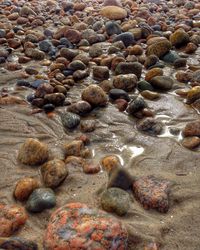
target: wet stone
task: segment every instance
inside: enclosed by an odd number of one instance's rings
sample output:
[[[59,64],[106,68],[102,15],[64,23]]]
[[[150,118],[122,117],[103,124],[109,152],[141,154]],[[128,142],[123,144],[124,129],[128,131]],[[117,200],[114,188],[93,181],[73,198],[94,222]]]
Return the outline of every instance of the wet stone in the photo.
[[[200,138],[196,136],[192,136],[194,137],[187,137],[183,139],[182,144],[183,146],[189,149],[193,149],[200,145]]]
[[[101,161],[101,162],[103,169],[107,171],[108,173],[113,170],[120,167],[121,165],[119,158],[115,155],[111,155],[104,157]]]
[[[161,90],[170,90],[173,86],[174,82],[172,78],[167,76],[157,76],[153,78],[152,78],[150,82],[153,87]]]
[[[154,89],[150,83],[144,80],[138,82],[138,86],[137,86],[140,92],[141,91],[145,91],[145,90],[149,91],[153,91]]]
[[[111,21],[110,21],[105,24],[105,28],[107,35],[111,36],[115,34],[119,34],[121,33],[121,29],[118,23]]]
[[[136,75],[132,74],[125,74],[127,75],[122,75],[114,76],[113,81],[113,86],[117,89],[122,89],[126,91],[131,91],[136,87],[138,79]]]
[[[138,130],[145,132],[151,135],[157,135],[161,134],[163,130],[163,126],[162,122],[160,122],[156,120],[153,118],[146,118],[142,120],[143,121],[138,122],[137,126]]]
[[[143,91],[140,93],[144,98],[151,100],[154,100],[159,98],[160,96],[160,94],[158,93],[147,90]]]
[[[99,164],[89,163],[85,163],[83,166],[83,172],[86,174],[95,174],[99,173],[101,169]]]
[[[108,212],[112,212],[117,214],[117,215],[121,216],[125,215],[128,211],[130,206],[130,199],[129,194],[125,191],[121,189],[117,188],[109,188],[102,194],[101,199],[101,205],[104,210]]]
[[[63,249],[69,249],[78,248],[82,249],[86,248],[97,249],[97,248],[104,249],[113,249],[117,247],[119,249],[126,249],[127,245],[127,233],[120,222],[112,217],[110,217],[107,213],[100,211],[81,203],[69,203],[55,211],[51,217],[45,234],[44,241],[44,245],[45,249],[52,250],[58,245],[63,247]]]
[[[133,183],[133,191],[136,198],[142,205],[145,209],[155,209],[160,212],[164,213],[168,212],[169,208],[169,198],[170,186],[170,182],[166,180],[159,179],[153,176],[145,176],[147,177],[142,177],[137,180]]]
[[[29,165],[38,165],[43,163],[47,160],[49,156],[48,147],[47,145],[35,139],[30,138],[29,140],[28,138],[20,148],[18,154],[18,159],[21,163]]]
[[[176,60],[180,58],[180,56],[176,53],[178,52],[173,51],[169,51],[168,53],[164,55],[161,59],[165,62],[168,63],[172,63],[173,64]]]
[[[155,43],[149,46],[148,46],[146,54],[148,55],[146,56],[154,55],[158,57],[159,58],[163,57],[164,55],[170,51],[171,47],[171,44],[167,39],[159,42],[157,42]]]
[[[133,115],[135,115],[133,114],[147,107],[147,105],[142,97],[136,97],[136,98],[132,100],[129,104],[128,108],[127,109],[128,114]]]
[[[105,6],[107,7],[103,7],[100,11],[100,14],[104,17],[105,17],[111,20],[117,20],[124,19],[127,15],[127,11],[124,9],[120,7],[116,6]]]
[[[18,237],[9,237],[11,238],[7,238],[1,239],[0,246],[1,249],[12,250],[19,250],[17,249],[24,250],[38,250],[38,246],[37,243],[33,242],[33,241]]]
[[[140,63],[136,62],[129,63],[125,62],[120,62],[117,66],[115,70],[115,74],[117,75],[122,74],[134,74],[136,75],[138,79],[140,79],[142,71],[142,65]]]
[[[200,120],[198,120],[196,121],[187,123],[184,129],[183,130],[183,134],[185,137],[196,136],[200,136]]]
[[[123,99],[127,101],[130,101],[130,98],[127,92],[121,89],[111,89],[109,92],[109,96],[112,100]]]
[[[173,64],[175,68],[177,68],[186,67],[187,63],[187,59],[183,58],[178,58],[180,59],[176,59]]]
[[[145,68],[147,68],[147,69],[152,66],[156,64],[159,60],[159,58],[155,55],[150,55],[149,57],[148,55],[144,63]]]
[[[27,200],[30,195],[33,191],[34,190],[39,187],[39,182],[35,179],[30,177],[26,177],[21,179],[17,182],[14,192],[14,196],[17,200],[22,201]]]
[[[93,68],[93,78],[98,81],[107,80],[109,77],[109,71],[108,67],[104,66],[96,66],[94,67]]]
[[[83,120],[82,122],[81,120],[80,126],[80,130],[84,133],[93,132],[96,128],[96,121],[92,120]]]
[[[65,95],[62,93],[54,93],[50,94],[46,94],[44,97],[44,101],[48,103],[50,103],[56,106],[62,106],[64,103],[65,99]]]
[[[56,198],[54,193],[52,189],[48,188],[39,188],[35,190],[34,190],[32,194],[30,195],[28,200],[26,204],[26,209],[30,212],[35,212],[33,213],[41,212],[46,209],[48,209],[53,208],[56,204]]]
[[[130,32],[124,32],[124,33],[117,35],[113,40],[113,42],[122,41],[126,47],[131,46],[129,45],[134,45],[136,43],[134,37],[134,35]]]
[[[125,169],[121,167],[115,167],[109,172],[109,176],[107,188],[115,187],[126,190],[130,189],[134,180],[134,177],[130,175],[130,173]]]
[[[57,187],[64,181],[68,174],[68,171],[63,161],[58,159],[54,159],[54,160],[49,161],[42,166],[41,168],[41,172],[43,179],[44,183],[46,187],[55,188]]]
[[[25,224],[27,219],[27,216],[23,207],[15,205],[5,205],[1,204],[0,207],[0,221],[1,225],[0,230],[0,237],[7,237],[11,236]]]
[[[74,71],[79,70],[85,70],[86,69],[86,65],[82,62],[79,60],[75,60],[71,62],[68,66],[68,68]]]
[[[64,144],[65,155],[66,157],[71,156],[81,156],[81,154],[84,149],[84,145],[83,141],[79,140],[77,140]]]
[[[67,108],[68,111],[79,115],[82,116],[88,114],[92,109],[91,105],[88,102],[84,101],[78,101],[78,102],[71,105]]]
[[[175,31],[170,37],[170,42],[171,42],[173,46],[178,47],[179,47],[188,43],[189,41],[189,36],[185,31],[180,29],[180,30]]]
[[[69,129],[73,129],[77,127],[79,125],[80,121],[80,116],[74,113],[68,112],[64,112],[66,113],[61,114],[61,120],[64,127],[64,128]]]

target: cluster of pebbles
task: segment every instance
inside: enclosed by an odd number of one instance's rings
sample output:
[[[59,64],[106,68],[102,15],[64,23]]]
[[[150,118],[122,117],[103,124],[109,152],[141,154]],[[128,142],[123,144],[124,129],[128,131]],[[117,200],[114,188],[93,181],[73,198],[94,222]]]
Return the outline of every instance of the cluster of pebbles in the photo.
[[[156,102],[164,93],[173,92],[186,103],[200,112],[200,63],[190,63],[190,56],[198,52],[200,41],[200,5],[199,1],[177,0],[172,1],[152,0],[134,1],[130,0],[60,1],[47,0],[41,3],[37,0],[27,2],[22,0],[5,0],[0,2],[0,64],[2,71],[0,97],[0,105],[30,105],[33,109],[32,113],[45,112],[50,118],[57,113],[67,133],[77,128],[84,134],[80,137],[63,145],[65,159],[51,159],[51,153],[47,145],[33,138],[27,139],[19,149],[18,160],[21,164],[40,167],[41,180],[29,177],[25,177],[18,181],[14,190],[15,199],[24,203],[27,211],[31,213],[37,213],[56,206],[56,196],[54,190],[67,180],[70,168],[77,167],[82,168],[85,174],[95,174],[102,170],[108,172],[108,187],[101,193],[99,207],[106,211],[97,210],[81,203],[69,203],[55,211],[51,217],[45,233],[44,242],[44,250],[77,249],[128,249],[128,234],[121,222],[107,213],[113,213],[119,216],[127,214],[131,208],[131,195],[146,209],[154,209],[165,214],[169,209],[170,181],[153,176],[133,177],[121,165],[117,156],[105,156],[99,164],[93,161],[91,152],[87,147],[89,140],[85,133],[92,133],[96,128],[96,120],[87,119],[93,110],[105,108],[109,105],[115,105],[119,112],[123,112],[135,120],[139,131],[155,136],[163,134],[164,124],[156,118],[156,112],[149,107],[148,102]],[[0,230],[0,247],[4,249],[39,249],[34,242],[10,236],[27,221],[26,210],[21,206],[0,205],[0,221],[3,226]],[[190,150],[200,146],[200,120],[188,123],[182,130],[182,145]],[[73,99],[70,95],[74,88],[80,88],[80,95]],[[166,67],[175,70],[175,75],[166,74]],[[157,245],[151,243],[145,250],[158,249]],[[14,92],[7,86],[10,82],[15,84]],[[26,93],[24,98],[15,93]]]

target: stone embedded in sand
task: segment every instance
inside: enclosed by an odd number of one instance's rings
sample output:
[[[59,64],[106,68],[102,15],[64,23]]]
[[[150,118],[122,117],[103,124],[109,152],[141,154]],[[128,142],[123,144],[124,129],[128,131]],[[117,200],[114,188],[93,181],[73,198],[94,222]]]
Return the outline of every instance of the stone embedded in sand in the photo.
[[[2,205],[1,203],[0,208],[0,237],[8,237],[12,235],[16,231],[23,225],[24,225],[27,219],[27,216],[23,207],[14,205]]]
[[[183,139],[182,144],[183,146],[189,149],[193,149],[200,145],[200,138],[196,136],[191,136],[193,137],[187,137]]]
[[[147,105],[143,98],[139,96],[135,98],[129,103],[127,110],[128,114],[133,115],[137,112],[142,110],[147,107]]]
[[[102,211],[91,208],[84,204],[78,203],[70,203],[56,210],[51,217],[45,234],[44,241],[44,248],[47,250],[54,250],[58,247],[64,249],[118,249],[125,250],[127,247],[127,233],[120,222],[115,219],[111,217],[106,213]]]
[[[142,204],[145,209],[155,209],[160,212],[162,213],[166,213],[169,209],[169,198],[170,186],[170,182],[166,180],[159,179],[153,176],[145,176],[147,177],[142,177],[137,180],[133,183],[133,188],[134,194],[137,200]]]
[[[45,54],[44,52],[39,50],[40,49],[27,48],[25,51],[25,55],[35,60],[43,60],[45,58]]]
[[[140,63],[136,62],[120,62],[117,66],[115,70],[115,74],[117,75],[124,74],[134,74],[136,75],[138,79],[140,79],[142,72],[142,65]]]
[[[130,199],[129,194],[125,191],[119,188],[109,188],[102,194],[101,199],[101,205],[104,210],[108,212],[112,212],[117,214],[117,215],[121,216],[125,215],[128,211],[130,206]]]
[[[23,105],[27,104],[27,102],[21,98],[16,96],[2,96],[4,97],[0,97],[0,105],[11,105],[16,104]]]
[[[65,95],[62,93],[54,93],[50,94],[46,94],[44,97],[44,101],[47,103],[50,103],[55,105],[56,106],[62,106],[65,100]]]
[[[163,74],[163,70],[159,68],[154,68],[148,71],[147,72],[145,76],[145,80],[148,82],[151,81],[152,78],[156,76],[162,76]]]
[[[146,56],[155,55],[159,58],[163,56],[167,53],[168,53],[172,46],[170,42],[168,40],[164,40],[153,44],[149,46],[148,46],[146,54],[148,55]]]
[[[64,127],[64,128],[69,129],[73,129],[77,127],[79,125],[80,121],[80,116],[76,114],[69,112],[64,112],[66,113],[62,113],[61,116],[61,120]]]
[[[99,172],[100,172],[101,169],[99,164],[91,163],[85,163],[83,166],[83,172],[87,174],[95,174]]]
[[[118,20],[123,19],[127,17],[127,11],[124,9],[120,7],[116,6],[105,6],[107,7],[103,7],[100,11],[100,13],[102,16],[112,20]]]
[[[114,100],[116,101],[114,102],[119,111],[121,112],[125,111],[128,105],[128,102],[126,100],[122,99],[116,99],[118,100]]]
[[[96,85],[92,84],[84,89],[82,93],[82,100],[86,101],[92,105],[93,106],[105,106],[107,103],[108,99],[106,94],[101,87],[100,87]]]
[[[136,87],[138,79],[136,75],[134,74],[125,74],[127,75],[122,75],[114,76],[113,79],[113,86],[118,89],[122,89],[129,92],[130,91],[131,91]]]
[[[190,41],[190,37],[189,36],[184,30],[180,29],[178,30],[176,30],[172,35],[171,33],[170,40],[171,44],[176,47],[179,47],[186,44]]]
[[[107,156],[102,159],[101,162],[102,165],[104,170],[106,170],[108,173],[116,168],[119,168],[121,166],[120,159],[115,155],[109,155],[111,156]]]
[[[166,91],[171,89],[173,86],[174,82],[172,78],[168,76],[155,76],[157,77],[153,77],[150,82],[153,87],[161,90],[166,90]]]
[[[96,128],[96,123],[98,123],[94,120],[83,120],[82,122],[81,120],[80,127],[81,132],[86,133],[93,132]]]
[[[152,135],[157,135],[161,134],[163,130],[163,126],[162,122],[160,122],[153,118],[146,118],[138,122],[137,126],[138,130],[145,132]]]
[[[17,200],[22,201],[27,200],[30,195],[33,191],[34,190],[39,187],[39,182],[35,179],[30,177],[26,177],[21,179],[17,182],[14,192],[14,196]]]
[[[15,250],[38,250],[38,248],[37,243],[33,242],[33,241],[18,237],[10,237],[8,238],[1,238],[0,241],[0,249]]]
[[[184,129],[183,130],[183,134],[185,137],[194,136],[200,136],[200,120],[198,120],[196,121],[187,123]]]
[[[84,149],[84,143],[80,140],[76,140],[74,141],[73,141],[69,143],[64,144],[65,155],[68,156],[81,156],[81,153]]]
[[[127,92],[121,89],[114,89],[116,88],[112,89],[109,91],[109,96],[112,100],[123,99],[129,102],[130,100],[130,98]]]
[[[120,188],[126,190],[130,188],[134,180],[134,177],[130,175],[130,173],[125,169],[121,167],[115,167],[117,168],[113,168],[109,173],[109,178],[107,188],[115,187]]]
[[[195,86],[197,87],[194,87],[188,91],[187,96],[187,104],[191,104],[195,102],[196,100],[200,99],[200,86]]]
[[[49,156],[48,147],[47,145],[35,139],[30,138],[29,140],[28,138],[20,148],[18,154],[18,159],[21,163],[29,165],[37,165],[42,164],[47,160]]]
[[[65,160],[66,166],[68,169],[75,168],[83,168],[85,163],[86,163],[85,159],[81,158],[83,157],[71,156],[67,156],[67,158]]]
[[[68,174],[68,170],[63,161],[58,159],[54,159],[54,160],[49,161],[42,166],[41,168],[41,172],[43,179],[44,183],[46,187],[55,188],[57,187],[64,181]]]
[[[20,13],[20,17],[21,16],[36,15],[36,13],[29,7],[24,5],[20,10],[19,15]]]
[[[30,195],[28,200],[26,204],[26,209],[30,212],[35,212],[33,213],[41,212],[46,209],[48,209],[53,208],[56,204],[56,198],[54,193],[52,189],[48,188],[37,188],[39,189],[35,189],[31,195]]]

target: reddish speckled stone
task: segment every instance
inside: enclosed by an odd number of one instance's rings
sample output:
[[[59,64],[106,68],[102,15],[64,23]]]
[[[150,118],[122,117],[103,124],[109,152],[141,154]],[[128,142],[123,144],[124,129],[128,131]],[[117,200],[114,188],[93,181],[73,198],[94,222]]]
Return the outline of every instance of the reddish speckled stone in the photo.
[[[27,216],[23,207],[18,206],[14,205],[4,205],[0,204],[0,237],[8,237],[12,235],[15,231],[19,229],[20,226],[24,225],[27,219]]]
[[[71,203],[62,207],[53,213],[50,219],[44,239],[44,249],[47,250],[90,250],[125,250],[127,246],[127,234],[126,230],[122,227],[121,223],[104,212],[99,210],[94,209],[84,204],[78,203]]]
[[[155,209],[159,211],[160,212],[165,213],[168,211],[169,207],[169,202],[168,197],[170,189],[170,182],[166,180],[160,180],[153,176],[145,176],[147,177],[142,177],[133,183],[133,188],[136,199],[142,204],[145,209]]]

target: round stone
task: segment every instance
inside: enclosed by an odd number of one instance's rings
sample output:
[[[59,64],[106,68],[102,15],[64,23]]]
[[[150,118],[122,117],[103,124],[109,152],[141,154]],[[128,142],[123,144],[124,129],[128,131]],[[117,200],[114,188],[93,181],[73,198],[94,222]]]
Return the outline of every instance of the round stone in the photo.
[[[136,87],[138,79],[136,75],[132,74],[127,74],[125,75],[119,75],[114,77],[113,80],[113,86],[118,89],[122,89],[126,91],[131,91]]]
[[[101,9],[100,13],[102,16],[112,20],[118,20],[126,18],[127,14],[127,11],[124,9],[120,7],[116,6],[106,6]]]
[[[18,155],[18,159],[21,163],[29,165],[38,165],[43,163],[48,159],[49,155],[48,150],[48,146],[45,144],[40,142],[36,139],[33,139],[31,138],[26,140],[19,150]]]
[[[96,85],[92,84],[84,89],[82,93],[82,98],[83,100],[88,102],[92,105],[97,106],[105,106],[108,100],[106,93],[104,92],[102,88]]]
[[[37,188],[39,189],[35,189],[31,195],[30,195],[28,200],[26,204],[26,209],[31,212],[42,212],[43,210],[53,208],[56,204],[56,198],[54,193],[52,189],[48,188]]]
[[[71,129],[75,128],[79,125],[80,121],[80,116],[74,113],[68,112],[64,112],[66,113],[61,114],[61,119],[63,126],[67,129]]]
[[[104,192],[101,198],[101,204],[103,209],[108,212],[113,212],[120,216],[121,216],[125,215],[128,211],[130,206],[130,199],[129,194],[125,191],[119,188],[110,188]]]
[[[46,232],[44,239],[44,248],[47,250],[53,250],[57,248],[58,245],[60,249],[118,249],[125,250],[127,247],[127,233],[120,222],[115,219],[111,217],[106,213],[99,210],[94,209],[84,204],[78,203],[71,203],[62,207],[53,213],[48,224]]]

